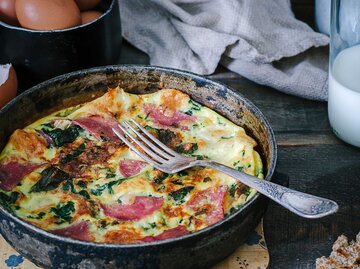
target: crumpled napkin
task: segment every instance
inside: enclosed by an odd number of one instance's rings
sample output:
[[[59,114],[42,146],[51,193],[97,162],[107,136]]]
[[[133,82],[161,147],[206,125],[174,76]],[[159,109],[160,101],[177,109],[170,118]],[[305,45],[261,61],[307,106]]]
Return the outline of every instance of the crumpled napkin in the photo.
[[[327,49],[309,49],[328,45],[328,36],[314,32],[308,25],[294,18],[289,0],[119,0],[124,38],[133,45],[148,54],[150,58],[150,64],[155,65],[182,69],[205,75],[212,74],[219,63],[232,71],[260,84],[267,85],[283,92],[315,100],[327,100],[327,78],[328,58]]]

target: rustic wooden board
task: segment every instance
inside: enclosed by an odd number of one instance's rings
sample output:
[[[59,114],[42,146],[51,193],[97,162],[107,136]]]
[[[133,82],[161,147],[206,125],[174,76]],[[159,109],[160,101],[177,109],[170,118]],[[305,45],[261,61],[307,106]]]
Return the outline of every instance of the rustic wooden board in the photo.
[[[340,209],[337,214],[318,220],[308,220],[295,216],[274,203],[270,203],[264,222],[265,233],[271,257],[271,264],[269,268],[286,269],[315,268],[315,258],[329,255],[333,243],[339,235],[344,234],[353,239],[360,229],[360,150],[343,144],[336,145],[323,145],[300,147],[280,148],[277,171],[288,176],[289,187],[332,199],[338,202]]]

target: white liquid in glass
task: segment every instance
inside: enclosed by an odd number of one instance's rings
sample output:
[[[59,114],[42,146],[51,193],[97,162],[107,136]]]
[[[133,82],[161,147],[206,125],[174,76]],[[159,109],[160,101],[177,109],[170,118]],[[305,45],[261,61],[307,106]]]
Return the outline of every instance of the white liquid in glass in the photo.
[[[343,140],[353,145],[360,147],[360,45],[356,45],[356,46],[348,48],[339,53],[335,59],[331,70],[330,68],[329,87],[328,110],[330,123],[337,136]]]

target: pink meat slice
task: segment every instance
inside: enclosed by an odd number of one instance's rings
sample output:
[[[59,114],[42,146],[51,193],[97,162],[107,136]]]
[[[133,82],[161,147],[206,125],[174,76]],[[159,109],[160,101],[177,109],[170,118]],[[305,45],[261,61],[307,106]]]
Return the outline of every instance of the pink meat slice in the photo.
[[[82,221],[78,223],[65,228],[53,230],[51,232],[58,235],[75,239],[83,241],[92,241],[92,240],[89,229],[88,223],[86,221]]]
[[[138,160],[123,160],[119,162],[119,167],[121,174],[125,177],[129,177],[138,174],[146,165],[146,163],[142,161]]]
[[[213,224],[223,219],[224,215],[224,210],[223,206],[226,193],[227,189],[227,185],[222,185],[217,188],[209,188],[203,191],[199,192],[189,201],[188,206],[189,207],[196,212],[200,211],[204,208],[206,208],[206,220],[209,225]]]
[[[183,129],[188,129],[188,127],[180,124],[184,121],[186,121],[195,122],[196,118],[196,117],[188,115],[182,112],[178,111],[173,112],[171,115],[167,115],[165,107],[148,104],[144,106],[144,110],[154,122],[164,126],[171,126],[178,125]]]
[[[116,142],[120,141],[119,139],[113,131],[112,128],[114,128],[120,131],[118,127],[118,122],[113,118],[104,118],[99,116],[93,115],[95,116],[83,117],[79,117],[72,122],[84,129],[91,134],[98,140],[101,140],[103,136],[104,137],[109,140],[112,141]]]
[[[136,196],[134,203],[130,204],[122,204],[102,205],[103,210],[105,215],[119,219],[124,220],[139,220],[149,215],[158,210],[162,207],[163,202],[163,198],[159,197],[141,196]]]
[[[0,188],[5,191],[11,191],[22,179],[24,177],[36,169],[43,165],[44,164],[32,164],[30,163],[22,164],[15,161],[11,161],[8,163],[4,164],[0,164]]]
[[[168,239],[178,237],[183,235],[188,234],[188,231],[184,226],[180,225],[175,228],[171,229],[170,229],[156,236],[149,236],[145,237],[140,241],[145,242],[150,242]]]

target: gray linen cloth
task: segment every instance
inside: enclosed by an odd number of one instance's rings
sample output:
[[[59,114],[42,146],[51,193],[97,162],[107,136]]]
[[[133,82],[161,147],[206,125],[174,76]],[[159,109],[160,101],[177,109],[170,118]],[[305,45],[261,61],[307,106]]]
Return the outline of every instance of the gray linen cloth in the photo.
[[[328,44],[328,37],[322,34],[314,32],[309,26],[294,17],[289,0],[119,0],[121,13],[124,38],[136,47],[148,54],[150,58],[150,64],[155,65],[182,69],[205,75],[212,74],[219,63],[232,71],[260,84],[267,85],[287,93],[315,100],[327,100],[327,70],[328,62],[326,49],[309,49],[313,47],[320,47]]]

